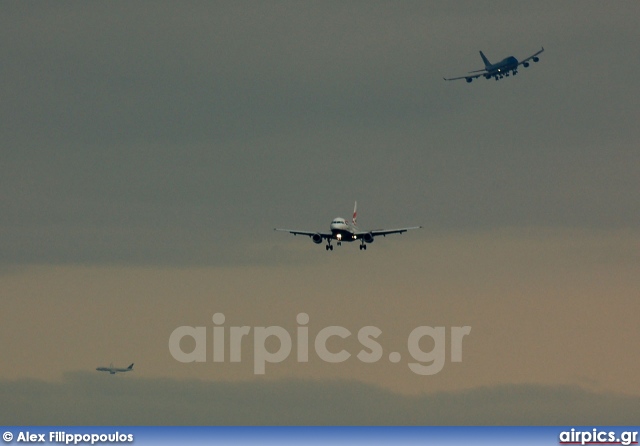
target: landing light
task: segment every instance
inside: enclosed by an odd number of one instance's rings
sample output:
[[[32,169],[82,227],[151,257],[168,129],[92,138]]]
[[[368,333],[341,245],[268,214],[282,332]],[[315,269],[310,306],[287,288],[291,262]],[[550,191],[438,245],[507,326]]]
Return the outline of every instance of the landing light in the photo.
[[[338,234],[337,237],[338,240],[341,240],[342,236],[341,234]]]

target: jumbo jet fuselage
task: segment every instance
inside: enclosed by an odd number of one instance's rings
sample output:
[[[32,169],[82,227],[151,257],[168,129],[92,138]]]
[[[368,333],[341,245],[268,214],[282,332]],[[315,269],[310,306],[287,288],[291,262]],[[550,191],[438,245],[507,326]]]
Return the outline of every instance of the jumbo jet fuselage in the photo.
[[[500,74],[509,72],[517,69],[519,62],[514,56],[510,56],[495,64],[491,64],[486,67],[487,75],[490,76],[498,75]]]

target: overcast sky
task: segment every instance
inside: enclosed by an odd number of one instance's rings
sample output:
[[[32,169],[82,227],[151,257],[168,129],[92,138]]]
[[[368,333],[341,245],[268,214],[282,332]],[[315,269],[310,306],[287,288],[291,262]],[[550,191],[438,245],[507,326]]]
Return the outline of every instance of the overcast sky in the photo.
[[[435,397],[470,408],[465,414],[433,419],[433,423],[588,423],[600,414],[611,416],[611,401],[630,401],[637,420],[640,394],[637,315],[640,308],[640,153],[638,149],[640,110],[639,2],[565,1],[468,1],[446,2],[297,2],[19,2],[0,5],[0,152],[0,340],[0,390],[28,407],[50,404],[45,396],[60,391],[71,418],[52,419],[43,411],[15,411],[15,424],[62,422],[95,424],[114,423],[113,418],[83,418],[75,412],[83,392],[60,390],[87,381],[103,396],[120,384],[149,402],[142,424],[168,423],[173,417],[157,395],[165,385],[186,405],[194,385],[244,401],[251,389],[264,393],[260,403],[223,419],[219,423],[382,423],[378,406],[366,404],[367,398],[380,398],[400,413],[390,424],[430,423],[428,418],[411,418],[407,404],[428,404]],[[353,356],[339,365],[323,362],[312,351],[308,364],[290,358],[255,377],[250,335],[239,363],[180,363],[167,348],[170,334],[179,326],[206,326],[210,352],[214,313],[226,314],[225,326],[280,326],[296,334],[298,313],[308,313],[310,340],[326,326],[344,326],[353,336],[328,342],[331,351],[349,350]],[[274,227],[326,231],[334,216],[349,217],[357,199],[359,226],[370,229],[422,225],[423,229],[377,239],[366,252],[351,243],[327,252],[308,238],[273,231]],[[409,369],[408,335],[416,326],[446,327],[447,359],[439,374],[421,377]],[[446,82],[442,79],[482,68],[479,49],[494,63],[510,55],[523,59],[545,46],[539,62],[506,79]],[[353,388],[353,406],[372,413],[339,420],[312,409],[301,395],[324,394],[331,400]],[[358,361],[356,332],[364,325],[380,327],[384,357],[374,365]],[[563,421],[567,400],[558,401],[556,389],[591,400],[595,411]],[[521,418],[483,417],[482,406],[505,397]],[[472,326],[462,345],[462,362],[450,362],[450,327]],[[120,376],[86,376],[110,361],[121,367],[135,361],[135,372]],[[273,410],[274,418],[255,418],[262,410]],[[403,359],[392,364],[388,353],[399,352]],[[34,379],[46,392],[29,392]],[[216,423],[205,416],[193,422]],[[541,396],[532,406],[530,394]]]

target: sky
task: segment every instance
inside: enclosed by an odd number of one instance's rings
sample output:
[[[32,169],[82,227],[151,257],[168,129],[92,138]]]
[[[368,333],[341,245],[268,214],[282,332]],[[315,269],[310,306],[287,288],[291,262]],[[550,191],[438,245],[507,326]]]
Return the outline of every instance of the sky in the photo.
[[[0,108],[0,396],[15,403],[2,417],[16,424],[550,424],[629,423],[640,415],[640,360],[637,356],[640,277],[640,171],[638,2],[563,1],[516,2],[463,0],[454,2],[312,1],[214,2],[25,2],[0,4],[1,95]],[[418,230],[376,239],[364,252],[348,242],[330,252],[307,238],[274,231],[274,227],[325,232],[334,216],[350,217],[356,199],[361,229],[423,226]],[[539,62],[506,79],[446,82],[442,79],[482,68],[479,49],[494,63],[509,55],[524,59],[544,46]],[[255,374],[260,327],[281,327],[292,339],[291,355]],[[170,338],[178,327],[204,327],[204,344],[186,336],[178,343],[183,353],[203,345],[205,362],[180,362],[170,350]],[[317,353],[314,342],[325,327],[344,327],[350,335],[326,341],[329,353],[349,352],[348,360],[332,364]],[[369,364],[356,356],[364,347],[357,334],[364,327],[378,327],[382,358]],[[437,352],[442,369],[430,375],[415,374],[409,363],[430,364],[414,352]],[[230,360],[231,327],[249,327],[237,363]],[[226,333],[225,360],[214,362],[214,327]],[[112,376],[94,370],[110,363],[123,367],[134,362],[134,372]],[[442,337],[410,337],[419,327],[442,327]],[[306,327],[310,341],[307,362],[295,355]],[[93,405],[128,407],[120,417],[90,409]],[[281,338],[272,335],[264,344],[271,354],[282,350]],[[470,326],[456,357],[455,329]]]

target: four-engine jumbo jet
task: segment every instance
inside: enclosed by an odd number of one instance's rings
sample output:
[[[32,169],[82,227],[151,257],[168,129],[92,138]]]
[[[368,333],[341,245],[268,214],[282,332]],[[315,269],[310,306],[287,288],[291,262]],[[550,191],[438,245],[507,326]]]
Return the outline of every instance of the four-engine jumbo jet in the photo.
[[[389,234],[401,234],[409,230],[421,228],[421,226],[417,226],[397,229],[381,229],[366,231],[360,230],[357,226],[357,201],[354,207],[352,222],[349,222],[345,219],[341,217],[334,218],[330,225],[331,232],[323,232],[303,231],[275,228],[276,231],[284,231],[295,235],[299,234],[309,236],[315,244],[320,244],[323,240],[327,240],[326,251],[333,250],[332,240],[336,240],[339,247],[342,242],[352,242],[360,239],[360,250],[367,249],[367,244],[373,242],[375,236],[385,236]]]
[[[511,72],[516,76],[519,65],[523,65],[525,68],[529,66],[529,61],[538,62],[539,58],[538,55],[544,51],[543,47],[539,51],[523,60],[519,61],[513,56],[508,57],[495,64],[491,64],[481,50],[480,55],[482,58],[485,65],[484,69],[468,72],[471,73],[480,73],[476,74],[463,76],[452,78],[443,78],[447,81],[462,79],[466,79],[469,84],[474,79],[482,76],[488,79],[495,78],[495,80],[501,79],[505,76],[509,76]]]
[[[132,363],[129,367],[125,368],[117,368],[113,366],[112,362],[109,367],[99,367],[95,369],[98,371],[103,371],[108,372],[111,374],[115,374],[119,372],[125,372],[132,371],[133,369],[134,363]]]

